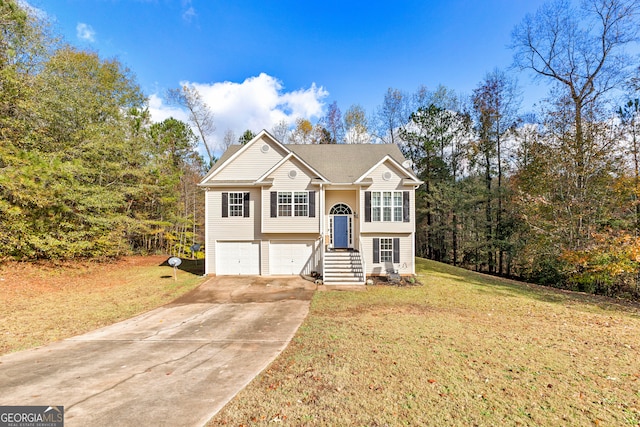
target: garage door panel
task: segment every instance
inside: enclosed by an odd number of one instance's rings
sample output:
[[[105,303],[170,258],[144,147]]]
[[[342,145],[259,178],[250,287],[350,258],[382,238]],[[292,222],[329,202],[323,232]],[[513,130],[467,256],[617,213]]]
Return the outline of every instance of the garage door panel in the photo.
[[[313,260],[313,241],[274,241],[270,242],[269,257],[270,274],[275,275],[297,275],[305,272],[305,269],[314,268],[315,266],[309,267],[309,263]]]
[[[259,243],[251,241],[231,241],[227,242],[217,242],[216,251],[216,273],[219,275],[256,275],[260,274],[260,270]]]

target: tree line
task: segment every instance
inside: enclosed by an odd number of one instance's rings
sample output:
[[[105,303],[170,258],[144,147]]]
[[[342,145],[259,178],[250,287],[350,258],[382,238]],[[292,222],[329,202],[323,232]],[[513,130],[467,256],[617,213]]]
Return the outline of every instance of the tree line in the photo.
[[[205,169],[205,163],[196,151],[197,139],[189,125],[174,119],[151,124],[144,96],[130,70],[114,59],[102,59],[95,53],[71,47],[52,34],[46,21],[13,0],[0,2],[0,258],[27,259],[66,259],[80,257],[101,258],[133,253],[157,252],[185,254],[201,232],[202,206],[196,185]]]
[[[534,113],[523,114],[515,73],[495,70],[487,74],[468,97],[442,87],[432,92],[421,88],[411,96],[390,88],[378,113],[378,122],[385,126],[378,133],[384,141],[399,145],[424,183],[417,192],[417,255],[472,269],[580,291],[636,298],[640,298],[640,190],[638,129],[640,80],[639,59],[626,53],[637,46],[639,3],[625,0],[587,0],[578,6],[566,0],[557,0],[544,4],[535,14],[527,16],[511,33],[515,70],[528,70],[550,91]]]

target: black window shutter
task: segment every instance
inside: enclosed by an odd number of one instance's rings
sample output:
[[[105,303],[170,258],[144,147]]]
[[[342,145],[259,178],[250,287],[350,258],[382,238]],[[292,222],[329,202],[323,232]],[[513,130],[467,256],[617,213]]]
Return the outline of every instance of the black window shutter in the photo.
[[[365,222],[371,222],[371,191],[365,191]]]
[[[272,191],[270,194],[270,217],[272,218],[276,218],[277,216],[277,192]]]
[[[250,194],[249,192],[245,192],[243,196],[243,205],[244,217],[246,218],[250,217],[249,204],[250,198]]]
[[[308,198],[309,196],[308,215],[310,217],[316,218],[315,217],[315,191],[309,191]]]
[[[393,238],[393,263],[399,263],[400,261],[400,239],[398,238]]]
[[[403,194],[403,222],[410,222],[410,195],[409,191],[404,191]]]
[[[228,217],[228,194],[227,192],[223,192],[222,195],[222,217]]]
[[[374,263],[378,263],[380,262],[379,251],[379,238],[374,238],[373,241],[373,261]]]

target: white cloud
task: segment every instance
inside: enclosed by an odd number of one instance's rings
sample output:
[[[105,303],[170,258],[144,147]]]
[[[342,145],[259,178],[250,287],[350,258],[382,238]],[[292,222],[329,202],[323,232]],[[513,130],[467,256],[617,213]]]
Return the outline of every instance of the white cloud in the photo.
[[[163,98],[156,94],[152,94],[149,98],[148,104],[149,112],[153,122],[160,122],[171,117],[188,123],[188,116],[186,112],[179,108],[165,104]]]
[[[78,23],[76,27],[76,33],[78,38],[85,41],[91,42],[95,42],[95,37],[96,33],[94,29],[90,25],[83,23]]]
[[[192,7],[190,7],[184,11],[182,15],[182,17],[186,22],[191,23],[191,22],[195,16],[196,17],[197,15],[194,8]]]
[[[329,95],[323,87],[319,87],[312,83],[310,87],[288,92],[283,91],[283,84],[276,78],[263,73],[258,76],[248,78],[241,83],[229,82],[203,83],[182,82],[179,84],[194,87],[198,91],[213,113],[217,131],[207,139],[214,141],[219,156],[225,131],[232,130],[239,137],[247,128],[256,133],[264,129],[271,131],[275,124],[283,120],[293,125],[296,119],[305,118],[314,121],[323,115],[323,99]],[[165,104],[159,95],[151,95],[149,103],[152,121],[161,121],[170,116],[186,121],[187,117],[185,112]]]
[[[190,24],[194,18],[197,17],[197,13],[192,5],[192,1],[190,0],[182,0],[182,6],[183,8],[182,19]]]

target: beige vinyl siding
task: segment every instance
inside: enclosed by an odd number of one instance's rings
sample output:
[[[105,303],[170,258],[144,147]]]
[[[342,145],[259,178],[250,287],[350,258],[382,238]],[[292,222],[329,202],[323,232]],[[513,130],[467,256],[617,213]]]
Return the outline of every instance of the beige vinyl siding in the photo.
[[[226,165],[219,173],[214,176],[210,182],[230,180],[256,180],[278,163],[286,155],[281,149],[271,142],[264,138],[256,141],[250,146],[239,156]],[[265,144],[269,146],[269,150],[265,152],[261,149]]]
[[[260,223],[261,197],[259,188],[237,187],[239,188],[209,189],[206,193],[208,204],[207,221],[215,240],[261,240]],[[222,192],[250,192],[249,203],[250,217],[222,217]]]
[[[260,232],[260,211],[261,207],[260,188],[234,187],[217,189],[207,189],[205,193],[205,210],[206,232],[205,238],[206,242],[205,249],[205,274],[217,274],[215,265],[216,255],[215,250],[217,241],[254,241],[261,240],[262,236]],[[242,217],[222,217],[222,192],[250,192],[249,205],[250,215],[248,218]]]
[[[287,161],[268,177],[273,179],[273,185],[269,187],[263,187],[262,194],[262,233],[319,233],[320,229],[319,200],[319,186],[311,184],[312,180],[305,168],[293,161]],[[315,191],[314,195],[315,199],[315,217],[289,216],[272,218],[270,210],[271,206],[271,192],[295,192],[298,191]],[[295,171],[295,177],[291,178],[289,174],[291,171]]]
[[[353,212],[360,212],[357,203],[358,197],[358,193],[357,189],[353,190],[334,190],[326,189],[325,192],[325,214],[328,215],[332,207],[337,204],[342,203],[346,204],[351,208]]]
[[[371,275],[385,275],[387,269],[393,266],[400,274],[405,275],[413,274],[414,270],[413,263],[414,263],[413,246],[413,234],[403,235],[385,233],[367,234],[361,236],[363,256],[366,266],[366,274]],[[400,238],[400,263],[373,263],[373,238]]]
[[[373,181],[371,185],[363,188],[360,193],[360,198],[361,214],[359,217],[360,229],[362,233],[382,233],[386,232],[403,233],[413,232],[415,229],[415,192],[413,186],[407,186],[403,185],[403,177],[396,168],[384,163],[376,168],[368,177]],[[365,191],[409,191],[410,213],[410,222],[397,222],[379,221],[365,222]],[[388,172],[392,173],[390,180],[384,180],[383,175]]]

